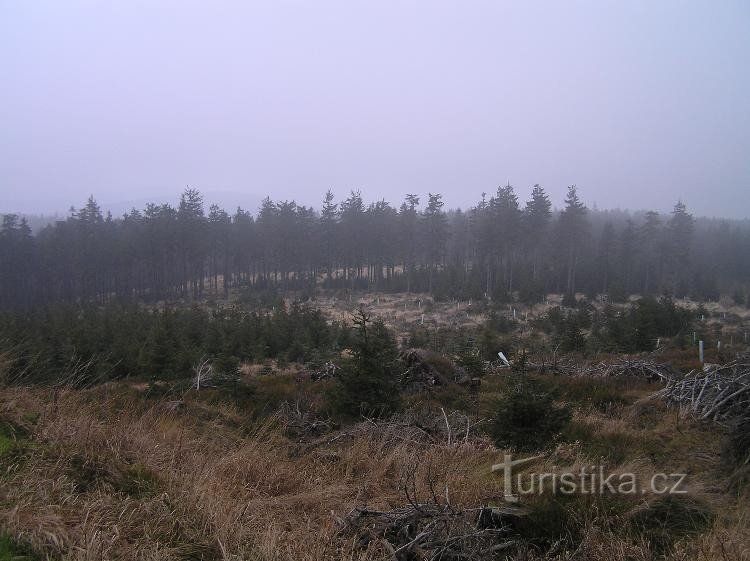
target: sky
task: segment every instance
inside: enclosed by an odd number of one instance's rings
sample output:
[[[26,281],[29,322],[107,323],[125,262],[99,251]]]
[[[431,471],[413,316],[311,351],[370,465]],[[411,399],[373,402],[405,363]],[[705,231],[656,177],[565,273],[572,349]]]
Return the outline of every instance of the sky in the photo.
[[[384,198],[398,205],[406,193],[442,192],[447,206],[467,208],[502,184],[514,184],[522,203],[536,182],[548,190],[555,206],[561,207],[567,185],[576,184],[585,203],[596,207],[669,210],[680,198],[695,215],[750,218],[750,4],[746,0],[535,2],[413,0],[341,1],[150,1],[0,0],[0,212],[48,213],[82,205],[90,194],[113,208],[149,201],[174,200],[187,185],[204,191],[207,202],[254,207],[265,195],[317,207],[329,187],[339,199],[358,188],[368,201]]]

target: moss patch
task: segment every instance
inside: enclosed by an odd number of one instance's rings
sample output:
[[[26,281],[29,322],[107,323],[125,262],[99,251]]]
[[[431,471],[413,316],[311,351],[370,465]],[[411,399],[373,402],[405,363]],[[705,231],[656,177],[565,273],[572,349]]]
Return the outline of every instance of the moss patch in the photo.
[[[35,555],[27,548],[18,543],[9,536],[5,534],[0,534],[0,561],[34,561],[40,558]]]
[[[0,419],[0,459],[11,456],[22,447],[24,441],[23,441],[22,437],[25,433],[18,427],[8,421]]]

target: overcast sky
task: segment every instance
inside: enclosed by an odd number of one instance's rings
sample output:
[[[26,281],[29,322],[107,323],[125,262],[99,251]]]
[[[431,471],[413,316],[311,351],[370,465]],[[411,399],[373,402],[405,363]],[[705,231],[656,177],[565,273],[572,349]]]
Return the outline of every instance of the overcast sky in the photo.
[[[585,201],[600,208],[668,209],[681,197],[696,215],[750,217],[750,3],[745,0],[591,2],[343,0],[245,2],[0,0],[0,211],[47,212],[80,205],[91,192],[103,203],[173,198],[189,184],[228,205],[269,196],[317,205],[329,187],[342,199],[351,188],[361,189],[368,200],[384,198],[398,204],[406,193],[442,192],[448,205],[467,207],[509,181],[524,201],[534,183],[543,184],[560,207],[567,184],[577,184]]]

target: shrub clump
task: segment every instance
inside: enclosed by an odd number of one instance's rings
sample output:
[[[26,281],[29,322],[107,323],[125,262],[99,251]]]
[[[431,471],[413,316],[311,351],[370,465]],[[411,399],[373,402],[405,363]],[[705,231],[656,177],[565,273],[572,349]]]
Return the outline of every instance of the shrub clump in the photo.
[[[555,404],[552,394],[545,392],[529,381],[523,381],[514,385],[495,405],[495,412],[488,430],[498,446],[509,446],[519,451],[535,451],[545,447],[556,440],[571,418],[571,412],[568,407]]]
[[[670,494],[661,497],[652,503],[647,508],[636,511],[630,518],[630,530],[647,539],[654,551],[658,554],[666,554],[676,541],[682,537],[699,533],[705,530],[712,522],[714,518],[714,514],[706,504],[694,498]]]
[[[730,433],[729,444],[730,452],[733,460],[739,465],[746,465],[750,464],[750,413],[735,423]]]

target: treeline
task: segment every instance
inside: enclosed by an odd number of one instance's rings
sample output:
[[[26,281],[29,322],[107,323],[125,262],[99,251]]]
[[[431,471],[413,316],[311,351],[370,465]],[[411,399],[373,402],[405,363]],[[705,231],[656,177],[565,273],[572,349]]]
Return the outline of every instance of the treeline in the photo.
[[[118,218],[103,214],[92,196],[84,206],[34,235],[26,222],[14,215],[4,215],[0,232],[0,307],[26,309],[39,304],[88,301],[98,303],[189,299],[227,295],[231,288],[296,290],[314,297],[317,287],[431,292],[438,298],[449,297],[506,299],[517,293],[523,301],[538,301],[547,292],[607,294],[616,300],[632,293],[687,295],[700,299],[715,299],[724,291],[745,302],[750,276],[750,228],[747,222],[695,219],[681,201],[668,216],[653,212],[638,214],[587,209],[574,186],[570,186],[562,209],[555,212],[543,187],[535,186],[528,201],[522,204],[509,184],[467,210],[445,210],[441,195],[430,194],[422,206],[419,196],[409,194],[398,208],[383,200],[367,204],[357,191],[338,204],[329,190],[319,211],[288,201],[264,200],[256,215],[239,208],[231,215],[214,204],[206,211],[201,193],[191,188],[184,192],[177,207],[153,204]]]
[[[282,302],[271,311],[247,311],[245,306],[215,307],[209,310],[196,306],[149,310],[137,305],[78,306],[58,305],[26,312],[0,312],[0,339],[3,343],[4,372],[9,378],[31,382],[74,379],[79,383],[88,383],[140,374],[164,378],[189,376],[197,361],[203,357],[208,358],[219,373],[234,373],[242,362],[259,362],[268,358],[279,361],[317,362],[348,341],[349,331],[335,322],[329,323],[320,311],[296,303],[287,308]]]

